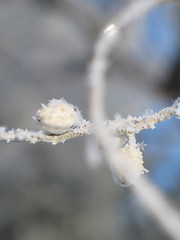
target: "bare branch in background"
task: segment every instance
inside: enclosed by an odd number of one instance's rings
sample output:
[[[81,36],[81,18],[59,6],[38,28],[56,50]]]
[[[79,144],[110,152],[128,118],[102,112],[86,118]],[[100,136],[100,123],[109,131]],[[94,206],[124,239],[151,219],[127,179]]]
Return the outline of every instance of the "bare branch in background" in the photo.
[[[129,147],[130,155],[125,154],[121,151],[119,143],[115,140],[107,129],[102,123],[106,119],[104,98],[105,94],[105,77],[108,67],[108,57],[117,39],[120,40],[124,29],[135,20],[141,17],[155,7],[167,2],[171,2],[173,1],[161,0],[153,0],[151,1],[135,1],[109,23],[108,25],[101,34],[96,44],[94,55],[89,67],[90,103],[90,116],[95,125],[95,134],[99,143],[100,143],[106,156],[107,163],[116,175],[116,179],[121,180],[121,184],[125,183],[124,180],[124,175],[129,182],[135,184],[135,192],[149,212],[157,219],[160,226],[174,239],[180,239],[180,216],[176,209],[168,203],[159,190],[154,187],[152,183],[145,178],[139,179],[136,172],[130,164],[129,157],[133,156],[133,150],[138,148],[134,140]],[[118,141],[121,141],[120,136]]]

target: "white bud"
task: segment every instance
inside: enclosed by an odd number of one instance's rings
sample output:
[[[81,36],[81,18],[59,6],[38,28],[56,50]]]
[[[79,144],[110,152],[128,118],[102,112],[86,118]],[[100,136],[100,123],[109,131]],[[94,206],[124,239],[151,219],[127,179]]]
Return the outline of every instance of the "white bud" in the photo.
[[[149,171],[145,169],[143,165],[143,156],[139,146],[136,142],[136,140],[135,135],[132,134],[128,136],[129,138],[129,140],[127,144],[120,149],[120,153],[122,164],[125,160],[128,167],[129,166],[132,170],[135,178],[139,178],[139,176],[143,174],[148,172]],[[132,184],[132,183],[129,177],[129,172],[128,168],[121,169],[121,166],[114,168],[112,165],[110,169],[115,183],[123,187],[126,187]]]
[[[82,116],[80,112],[77,107],[75,107],[71,104],[67,103],[62,97],[60,100],[54,99],[50,100],[48,104],[46,105],[42,104],[42,108],[38,110],[36,114],[33,118],[36,122],[39,128],[46,133],[51,134],[61,134],[66,132],[73,128],[80,126],[82,124],[83,120]]]

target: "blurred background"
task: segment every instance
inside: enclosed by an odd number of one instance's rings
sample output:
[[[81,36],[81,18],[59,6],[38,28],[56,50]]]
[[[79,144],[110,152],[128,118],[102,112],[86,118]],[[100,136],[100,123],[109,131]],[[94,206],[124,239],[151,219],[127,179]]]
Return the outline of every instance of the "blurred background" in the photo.
[[[131,188],[122,188],[114,183],[110,172],[101,161],[90,137],[80,137],[55,146],[39,143],[34,145],[25,143],[0,143],[0,239],[5,240],[101,240],[132,240],[169,239],[151,218],[133,193]],[[77,106],[81,110],[84,117],[88,120],[88,87],[86,75],[88,64],[92,56],[94,44],[102,27],[121,9],[128,5],[128,0],[0,0],[0,124],[9,128],[19,128],[37,130],[32,118],[40,107],[41,102],[46,104],[52,98],[63,98]],[[107,109],[110,120],[116,112],[123,116],[143,114],[148,109],[160,110],[164,106],[171,105],[174,99],[180,95],[180,4],[170,4],[167,6],[159,7],[143,19],[130,27],[124,34],[123,40],[116,45],[110,57],[111,65],[107,75]],[[147,130],[138,135],[138,141],[147,144],[144,151],[145,167],[150,170],[149,176],[178,209],[180,206],[180,121],[173,119],[159,124],[155,130]]]

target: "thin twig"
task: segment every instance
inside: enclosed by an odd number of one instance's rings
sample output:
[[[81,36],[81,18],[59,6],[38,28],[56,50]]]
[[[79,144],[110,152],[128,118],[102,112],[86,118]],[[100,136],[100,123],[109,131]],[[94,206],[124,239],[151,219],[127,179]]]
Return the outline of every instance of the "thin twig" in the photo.
[[[5,127],[0,127],[0,141],[13,142],[24,142],[35,143],[39,142],[50,143],[54,145],[58,143],[63,143],[68,140],[74,138],[86,135],[90,135],[94,133],[94,125],[88,121],[84,120],[84,124],[81,127],[73,128],[66,132],[58,135],[54,134],[48,134],[41,131],[36,132],[27,130],[18,129],[14,130],[14,129],[8,131]],[[128,118],[122,118],[110,121],[105,121],[103,125],[114,135],[121,135],[125,134],[126,135],[131,133],[136,134],[145,129],[154,128],[157,123],[172,118],[170,117],[176,116],[176,110],[179,103],[179,99],[171,106],[165,108],[158,112],[152,114],[152,115],[136,117],[128,116]]]
[[[91,125],[88,121],[85,125],[80,128],[76,128],[66,132],[67,133],[57,135],[53,134],[45,134],[45,133],[41,131],[35,132],[32,131],[19,129],[15,130],[13,129],[8,131],[6,128],[2,127],[0,129],[0,141],[13,142],[25,142],[34,143],[32,144],[39,142],[52,143],[50,144],[55,145],[58,143],[63,143],[67,140],[81,136],[91,134],[93,130]]]

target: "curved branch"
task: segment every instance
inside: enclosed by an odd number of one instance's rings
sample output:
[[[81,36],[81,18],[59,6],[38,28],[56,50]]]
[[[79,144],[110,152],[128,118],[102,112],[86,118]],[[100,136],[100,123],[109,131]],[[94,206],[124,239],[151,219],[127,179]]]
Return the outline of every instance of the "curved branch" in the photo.
[[[95,124],[95,134],[98,141],[103,147],[109,167],[115,170],[116,174],[119,173],[119,178],[123,172],[128,173],[129,181],[135,185],[135,192],[149,212],[153,215],[160,225],[172,238],[177,240],[180,239],[180,216],[176,209],[168,203],[161,193],[153,185],[148,179],[144,178],[138,179],[133,168],[128,163],[128,159],[121,154],[118,143],[116,143],[102,123],[106,117],[104,96],[105,94],[105,77],[108,66],[108,56],[116,41],[121,39],[121,35],[126,27],[135,20],[141,17],[155,7],[168,2],[173,2],[169,0],[158,0],[144,1],[134,1],[127,9],[122,12],[115,18],[110,23],[104,30],[104,31],[100,36],[95,47],[94,56],[89,67],[89,84],[91,88],[90,91],[90,114],[91,118]],[[140,129],[142,128],[142,124],[140,122]],[[162,116],[166,112],[161,112]],[[147,120],[145,125],[149,125]]]

